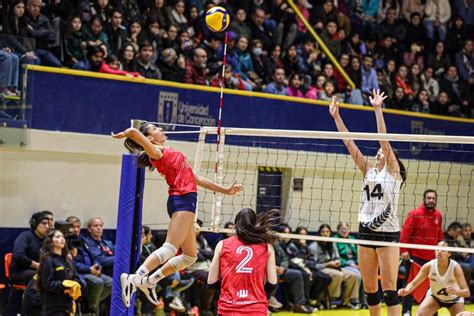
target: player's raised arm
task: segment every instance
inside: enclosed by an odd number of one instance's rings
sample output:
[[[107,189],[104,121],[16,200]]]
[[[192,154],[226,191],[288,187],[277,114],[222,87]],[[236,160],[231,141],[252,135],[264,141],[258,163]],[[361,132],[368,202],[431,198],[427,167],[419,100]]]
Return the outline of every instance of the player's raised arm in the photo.
[[[242,184],[238,184],[234,182],[231,186],[227,187],[224,187],[211,181],[208,179],[198,175],[198,174],[194,173],[194,177],[197,185],[209,190],[216,192],[221,193],[228,195],[234,195],[243,190]]]
[[[367,170],[368,170],[372,167],[368,159],[364,156],[355,143],[353,139],[343,139],[343,141],[350,154],[357,166],[365,176]],[[339,110],[337,99],[336,97],[333,97],[331,103],[329,107],[329,111],[335,122],[338,132],[349,132],[345,124],[340,115]]]
[[[383,134],[387,133],[386,125],[384,119],[382,110],[382,106],[383,102],[387,97],[384,92],[380,92],[380,90],[373,90],[373,95],[368,98],[370,102],[374,108],[376,119],[377,129],[378,133]],[[389,141],[385,140],[380,140],[380,145],[387,162],[387,168],[390,173],[396,175],[400,175],[400,167],[398,163],[397,159],[391,146]]]
[[[144,150],[151,159],[157,160],[161,159],[163,155],[161,150],[156,147],[145,135],[135,128],[129,128],[124,131],[116,134],[112,133],[111,134],[113,138],[118,139],[128,138],[134,142],[134,146],[137,151]]]

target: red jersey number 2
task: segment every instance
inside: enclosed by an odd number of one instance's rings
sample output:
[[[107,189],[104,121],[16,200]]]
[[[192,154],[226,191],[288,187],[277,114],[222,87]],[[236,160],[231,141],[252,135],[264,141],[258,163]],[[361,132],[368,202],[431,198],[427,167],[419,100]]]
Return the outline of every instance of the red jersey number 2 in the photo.
[[[246,264],[252,259],[253,255],[253,251],[251,247],[245,246],[241,246],[237,248],[236,252],[237,254],[241,254],[246,251],[246,255],[242,260],[236,267],[236,273],[252,273],[253,269],[252,267],[245,267]]]

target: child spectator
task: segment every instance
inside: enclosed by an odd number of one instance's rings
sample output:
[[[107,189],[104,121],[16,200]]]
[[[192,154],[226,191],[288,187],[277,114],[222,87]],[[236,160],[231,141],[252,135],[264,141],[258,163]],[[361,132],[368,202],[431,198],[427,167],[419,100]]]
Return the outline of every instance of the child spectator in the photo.
[[[110,74],[121,75],[134,78],[142,76],[137,72],[130,72],[122,70],[120,70],[120,64],[121,64],[117,57],[114,55],[109,55],[105,60],[105,61],[101,66],[99,70],[100,73],[106,73]]]
[[[294,73],[290,75],[289,79],[288,96],[303,98],[303,95],[299,88],[301,83],[300,76],[298,73]]]

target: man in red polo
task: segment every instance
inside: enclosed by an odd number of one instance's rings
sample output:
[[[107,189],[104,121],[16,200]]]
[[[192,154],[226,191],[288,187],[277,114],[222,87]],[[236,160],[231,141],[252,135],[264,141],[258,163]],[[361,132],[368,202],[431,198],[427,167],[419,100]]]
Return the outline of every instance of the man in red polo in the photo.
[[[400,243],[435,245],[444,239],[442,224],[442,213],[436,208],[437,198],[437,192],[432,189],[426,189],[423,195],[423,204],[412,210],[408,214],[403,224],[400,235]],[[410,259],[421,266],[425,263],[435,258],[435,250],[429,250],[400,248],[401,254],[401,258],[403,259],[408,271],[410,270]],[[411,309],[413,301],[412,296],[407,296],[402,300],[403,304],[402,315],[411,315]]]

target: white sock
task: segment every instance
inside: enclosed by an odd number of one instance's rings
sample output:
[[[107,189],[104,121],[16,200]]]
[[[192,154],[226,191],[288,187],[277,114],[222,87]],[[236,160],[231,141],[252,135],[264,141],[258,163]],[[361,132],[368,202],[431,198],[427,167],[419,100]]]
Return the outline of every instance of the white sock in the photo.
[[[157,284],[157,283],[165,277],[162,273],[161,268],[160,268],[151,275],[144,278],[143,277],[142,284],[144,284],[150,286]]]
[[[145,265],[141,265],[136,272],[136,275],[145,276],[149,273],[149,271],[146,267]]]

